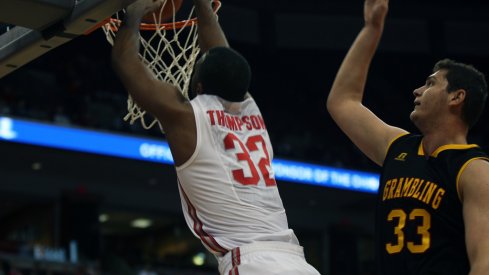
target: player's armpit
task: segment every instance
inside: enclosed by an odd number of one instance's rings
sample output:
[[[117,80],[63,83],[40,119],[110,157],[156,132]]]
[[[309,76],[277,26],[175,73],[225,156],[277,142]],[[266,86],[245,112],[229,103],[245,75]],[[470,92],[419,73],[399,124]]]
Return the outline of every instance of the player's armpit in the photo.
[[[460,176],[459,185],[460,193],[463,204],[463,210],[467,251],[471,267],[470,275],[476,275],[489,274],[489,247],[489,238],[486,237],[489,230],[489,161],[482,159],[478,159],[470,162]]]

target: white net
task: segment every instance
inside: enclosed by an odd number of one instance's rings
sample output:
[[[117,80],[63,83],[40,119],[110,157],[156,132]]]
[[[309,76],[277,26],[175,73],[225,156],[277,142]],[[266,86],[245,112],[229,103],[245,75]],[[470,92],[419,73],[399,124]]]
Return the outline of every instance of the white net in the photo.
[[[171,5],[173,12],[172,18],[166,23],[146,24],[142,23],[140,29],[144,31],[140,35],[141,48],[140,57],[146,65],[158,79],[169,83],[179,87],[183,95],[188,98],[188,91],[193,68],[198,54],[200,50],[197,43],[197,26],[194,14],[194,9],[192,8],[187,18],[180,21],[176,21],[176,12],[174,0],[165,0],[159,14],[155,13],[155,22],[160,22],[159,18],[164,17],[163,10],[166,5]],[[147,115],[145,110],[139,107],[129,94],[127,102],[127,114],[123,119],[132,124],[139,120],[144,129],[149,129],[158,124],[162,130],[161,126],[155,118]],[[123,9],[113,17],[109,22],[102,26],[108,42],[113,45],[114,38],[121,21],[119,19],[124,16],[125,11]]]

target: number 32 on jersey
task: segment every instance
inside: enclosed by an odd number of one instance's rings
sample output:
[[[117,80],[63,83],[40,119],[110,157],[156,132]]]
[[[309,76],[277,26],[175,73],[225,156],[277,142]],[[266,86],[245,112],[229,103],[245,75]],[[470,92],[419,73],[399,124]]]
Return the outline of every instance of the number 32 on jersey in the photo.
[[[234,149],[238,152],[234,154],[239,162],[245,163],[245,169],[249,169],[251,176],[245,176],[244,169],[236,169],[232,171],[233,177],[238,183],[245,185],[257,185],[262,177],[266,186],[276,186],[276,181],[270,174],[269,169],[271,169],[269,154],[263,136],[259,135],[250,136],[245,143],[238,137],[232,133],[228,133],[224,139],[224,146],[225,150],[232,150]],[[249,153],[254,151],[258,151],[262,153],[263,157],[259,159],[257,163],[255,163]]]

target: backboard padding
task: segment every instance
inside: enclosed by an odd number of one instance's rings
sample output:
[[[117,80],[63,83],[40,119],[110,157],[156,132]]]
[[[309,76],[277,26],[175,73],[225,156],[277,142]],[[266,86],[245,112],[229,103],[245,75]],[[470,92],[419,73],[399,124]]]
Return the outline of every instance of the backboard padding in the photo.
[[[115,13],[123,8],[121,0],[80,0],[75,3],[69,12],[64,11],[65,15],[60,17],[61,13],[57,13],[59,18],[55,22],[47,18],[42,19],[46,22],[49,21],[48,25],[43,24],[41,20],[32,26],[44,26],[38,30],[19,26],[14,27],[9,31],[0,36],[0,78],[12,72],[36,58],[78,36],[83,35],[86,31],[95,27],[98,23],[111,16]],[[27,20],[22,20],[22,16],[28,16],[25,12],[26,7],[22,7],[20,10],[10,11],[20,18],[16,21],[27,23]],[[32,5],[49,5],[52,0],[33,0],[26,2],[31,2]],[[0,12],[0,22],[15,24],[12,22],[8,22],[9,17]],[[60,3],[64,2],[65,7],[69,3],[61,0]],[[126,3],[131,3],[131,0],[125,0]],[[45,11],[49,8],[45,6]],[[1,1],[4,2],[12,2],[10,1]],[[40,13],[43,13],[42,8]],[[16,8],[12,6],[9,8]]]

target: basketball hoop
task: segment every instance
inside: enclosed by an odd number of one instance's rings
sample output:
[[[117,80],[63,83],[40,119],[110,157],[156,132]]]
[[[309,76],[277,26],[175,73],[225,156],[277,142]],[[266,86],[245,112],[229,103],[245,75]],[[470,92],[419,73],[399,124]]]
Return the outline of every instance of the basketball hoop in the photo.
[[[145,32],[140,35],[141,49],[139,55],[141,59],[154,74],[160,80],[177,86],[185,97],[188,98],[188,91],[192,73],[195,62],[200,50],[197,41],[197,19],[193,6],[185,20],[176,20],[177,9],[174,0],[165,0],[159,13],[155,12],[155,23],[141,23],[140,30]],[[144,129],[150,129],[157,123],[163,132],[163,130],[157,119],[153,118],[151,122],[147,123],[145,119],[146,111],[140,108],[129,94],[127,102],[127,114],[123,119],[131,124],[139,119]],[[124,9],[102,23],[102,28],[105,33],[108,42],[112,45],[116,34],[120,26],[121,22],[120,18],[124,15],[125,11]],[[173,6],[169,22],[162,22],[157,19],[165,17],[168,15],[162,14],[164,6],[169,4]],[[214,13],[217,13],[222,4],[219,0],[212,0]]]

